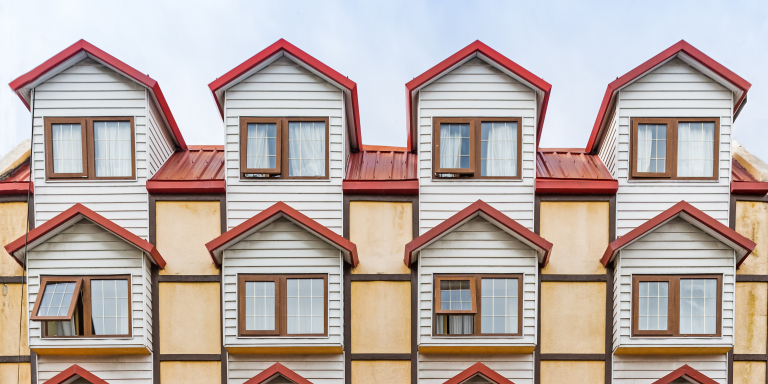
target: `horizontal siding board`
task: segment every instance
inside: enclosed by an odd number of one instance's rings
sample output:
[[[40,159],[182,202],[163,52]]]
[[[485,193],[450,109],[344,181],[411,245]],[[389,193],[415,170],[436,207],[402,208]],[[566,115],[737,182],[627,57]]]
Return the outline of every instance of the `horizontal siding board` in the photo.
[[[686,364],[690,366],[718,383],[727,384],[728,365],[727,356],[723,355],[693,355],[671,356],[648,356],[614,355],[613,360],[613,383],[618,384],[650,384]]]
[[[112,384],[152,384],[152,357],[148,355],[124,355],[122,356],[37,356],[37,384],[41,384],[50,379],[57,374],[75,364],[80,366],[100,378]]]
[[[441,384],[478,362],[482,363],[501,375],[517,384],[533,384],[534,380],[533,373],[534,363],[533,354],[474,355],[436,355],[418,354],[418,379],[420,384]]]
[[[278,362],[311,382],[317,384],[344,384],[344,364],[343,355],[256,355],[228,354],[228,384],[241,384]]]

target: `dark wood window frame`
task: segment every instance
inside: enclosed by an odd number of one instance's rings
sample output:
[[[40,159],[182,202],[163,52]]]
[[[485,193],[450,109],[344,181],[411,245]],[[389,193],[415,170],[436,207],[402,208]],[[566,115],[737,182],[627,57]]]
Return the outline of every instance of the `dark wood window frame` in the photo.
[[[722,275],[634,275],[632,281],[632,337],[721,337],[722,317]],[[717,279],[717,310],[716,333],[712,334],[680,334],[679,330],[680,320],[680,279]],[[667,330],[639,330],[639,282],[669,282],[668,296]]]
[[[40,276],[40,288],[37,295],[30,318],[33,321],[41,321],[41,330],[42,338],[67,338],[71,339],[90,338],[131,338],[133,327],[131,275],[106,275],[104,276]],[[91,280],[127,280],[128,311],[128,334],[106,335],[94,335],[92,330],[91,317],[91,295],[90,284]],[[59,317],[37,316],[37,314],[43,295],[46,285],[50,282],[75,282],[77,283],[68,314],[66,317]],[[71,336],[45,336],[47,333],[47,321],[67,321],[71,320],[80,297],[82,295],[82,309],[83,335]]]
[[[289,337],[328,337],[328,325],[329,321],[328,316],[329,299],[328,290],[328,274],[302,274],[280,275],[238,274],[237,301],[237,312],[238,335],[244,337],[274,336]],[[324,289],[324,333],[300,334],[287,334],[287,279],[323,279]],[[245,330],[245,302],[244,298],[245,292],[245,283],[251,281],[261,282],[270,281],[275,282],[275,330],[267,331],[249,331]]]
[[[454,179],[457,177],[451,176],[440,176],[443,175],[457,175],[461,178],[518,180],[522,179],[522,117],[434,117],[433,122],[432,157],[433,177],[439,179]],[[481,176],[481,134],[483,122],[517,122],[517,176]],[[466,124],[470,124],[470,168],[440,168],[440,123]]]
[[[461,275],[452,274],[448,275],[433,275],[433,287],[434,294],[433,299],[432,320],[432,337],[462,337],[495,336],[514,337],[523,335],[523,274],[473,274]],[[482,279],[518,279],[518,333],[481,333],[481,327],[482,301]],[[440,281],[444,280],[448,281],[465,280],[469,280],[472,300],[472,310],[465,310],[461,311],[455,310],[440,310]],[[436,333],[437,325],[437,315],[465,315],[470,314],[474,315],[473,324],[473,334],[450,334],[448,335]]]
[[[263,181],[266,180],[300,180],[304,179],[309,180],[318,180],[329,179],[329,157],[330,152],[329,137],[329,117],[324,117],[241,117],[239,131],[240,143],[239,147],[240,153],[240,179],[245,180]],[[324,176],[289,176],[289,122],[324,122],[325,126],[325,167]],[[277,125],[276,168],[266,169],[250,169],[246,167],[247,163],[247,142],[245,139],[247,135],[247,125],[250,123],[273,123]],[[264,175],[268,177],[249,177],[249,174],[260,175]]]
[[[700,118],[632,118],[631,123],[630,146],[630,179],[692,180],[717,180],[719,171],[720,120],[718,117],[704,117]],[[715,126],[714,134],[713,155],[713,176],[709,177],[677,177],[678,124],[682,122],[714,122]],[[645,173],[637,171],[638,139],[638,124],[666,124],[667,128],[666,153],[666,171],[663,173]]]

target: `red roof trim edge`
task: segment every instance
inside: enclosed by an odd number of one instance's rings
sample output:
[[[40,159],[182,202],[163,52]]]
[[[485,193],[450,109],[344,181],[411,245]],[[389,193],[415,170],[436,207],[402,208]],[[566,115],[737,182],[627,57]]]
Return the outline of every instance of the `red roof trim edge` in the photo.
[[[43,384],[60,384],[65,382],[69,379],[76,375],[94,384],[110,384],[96,376],[85,369],[76,364],[75,364],[44,382]]]
[[[732,194],[749,195],[763,195],[768,194],[768,182],[747,182],[731,181],[730,189]]]
[[[514,383],[488,367],[482,363],[478,362],[447,381],[443,384],[459,384],[479,374],[497,384],[514,384]]]
[[[173,193],[186,194],[206,193],[211,194],[222,194],[226,192],[226,184],[225,180],[191,181],[168,181],[150,180],[146,182],[146,188],[149,193],[154,194],[169,194]]]
[[[23,263],[13,254],[25,247],[25,239],[28,243],[32,243],[49,233],[76,216],[81,215],[85,217],[121,238],[139,248],[150,256],[159,268],[163,269],[166,263],[154,245],[100,215],[81,204],[77,203],[70,208],[28,232],[28,236],[23,235],[5,246],[7,253],[13,257],[23,267]]]
[[[229,243],[241,235],[270,218],[281,213],[290,217],[324,238],[350,253],[352,267],[356,267],[359,263],[356,245],[348,240],[303,214],[281,201],[273,205],[216,238],[207,243],[206,247],[218,269],[220,265],[214,254],[216,250]]]
[[[669,374],[654,382],[651,384],[668,384],[677,379],[681,377],[686,376],[697,381],[698,383],[703,384],[717,384],[717,382],[709,378],[703,374],[686,364],[677,369]]]
[[[470,205],[410,242],[405,247],[404,263],[409,267],[413,261],[413,252],[422,247],[443,234],[449,231],[463,221],[477,212],[481,211],[500,224],[508,228],[540,248],[546,251],[542,263],[543,267],[547,265],[553,244],[518,223],[493,207],[481,200],[478,200]]]
[[[0,182],[0,195],[21,195],[29,193],[34,193],[34,184],[30,182],[8,183],[4,183]]]
[[[720,235],[748,251],[737,264],[737,268],[741,265],[755,248],[756,244],[738,233],[734,230],[722,224],[705,213],[684,201],[680,202],[622,236],[608,245],[606,250],[600,261],[606,267],[614,257],[617,251],[626,246],[638,238],[651,231],[677,215],[684,212]]]
[[[343,180],[343,194],[366,194],[389,195],[417,195],[419,191],[419,184],[418,180],[377,181],[373,180],[369,181],[361,181]]]
[[[588,180],[566,179],[555,179],[537,178],[535,190],[536,194],[580,194],[603,195],[612,195],[617,193],[619,185],[617,180]]]
[[[245,384],[261,384],[279,374],[292,381],[298,384],[312,384],[311,382],[279,363],[275,363],[275,364],[266,369],[244,383]]]

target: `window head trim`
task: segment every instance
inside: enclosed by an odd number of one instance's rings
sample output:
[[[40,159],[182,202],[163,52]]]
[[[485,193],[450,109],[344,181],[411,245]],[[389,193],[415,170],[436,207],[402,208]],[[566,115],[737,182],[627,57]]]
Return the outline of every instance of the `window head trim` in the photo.
[[[79,277],[61,277],[47,276],[41,278],[40,286],[30,319],[36,321],[57,321],[59,320],[66,321],[71,319],[74,313],[81,291],[83,282],[83,278]],[[75,284],[74,292],[69,304],[69,308],[66,316],[39,316],[38,313],[45,290],[49,283],[61,283],[63,282],[74,282]]]

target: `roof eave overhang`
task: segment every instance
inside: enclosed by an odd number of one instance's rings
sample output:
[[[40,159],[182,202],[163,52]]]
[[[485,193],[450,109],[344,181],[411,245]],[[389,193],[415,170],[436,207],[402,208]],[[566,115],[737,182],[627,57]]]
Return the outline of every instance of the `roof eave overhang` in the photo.
[[[225,180],[196,180],[174,181],[150,180],[146,184],[147,192],[151,194],[222,194],[226,192],[226,184]]]
[[[753,182],[735,181],[731,181],[731,185],[730,189],[732,194],[743,195],[763,195],[768,194],[768,182]]]
[[[680,378],[684,378],[689,381],[693,383],[704,384],[717,384],[717,382],[698,371],[686,364],[658,380],[652,383],[655,384],[668,384]]]
[[[344,180],[342,185],[343,193],[348,195],[361,194],[390,195],[418,195],[419,189],[419,184],[418,180],[389,180],[385,181],[369,180]]]
[[[535,191],[537,195],[560,194],[577,194],[600,195],[614,195],[618,191],[619,185],[617,180],[593,179],[565,179],[543,178],[536,178],[536,184]]]
[[[468,380],[477,376],[481,376],[492,383],[497,384],[515,384],[500,374],[483,364],[478,362],[447,381],[443,384],[460,384],[465,382]]]

